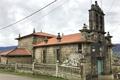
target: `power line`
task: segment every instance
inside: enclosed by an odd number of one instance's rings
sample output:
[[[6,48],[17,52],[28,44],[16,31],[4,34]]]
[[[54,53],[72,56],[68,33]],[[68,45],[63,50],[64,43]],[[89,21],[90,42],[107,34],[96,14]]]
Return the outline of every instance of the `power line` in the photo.
[[[40,9],[36,11],[25,17],[13,23],[6,26],[2,28],[0,28],[0,30],[3,30],[4,29],[12,26],[28,18],[41,11],[51,5],[57,1],[58,0],[55,0],[50,3],[46,5]]]
[[[45,14],[40,17],[39,20],[39,21],[43,19],[43,18],[47,16],[56,10],[60,7],[64,5],[68,0],[65,0],[64,2],[59,5],[56,5],[58,6],[54,8]],[[34,22],[35,21],[31,21],[30,23]],[[38,20],[37,19],[37,21],[38,21]]]
[[[68,0],[65,0],[64,2],[51,10],[49,12],[39,17],[39,21],[45,17],[47,16],[59,8],[59,7],[63,6]],[[36,22],[36,20],[35,21],[28,22],[27,24],[33,23],[32,22]],[[14,30],[13,28],[12,30]],[[37,20],[38,21],[38,20]]]

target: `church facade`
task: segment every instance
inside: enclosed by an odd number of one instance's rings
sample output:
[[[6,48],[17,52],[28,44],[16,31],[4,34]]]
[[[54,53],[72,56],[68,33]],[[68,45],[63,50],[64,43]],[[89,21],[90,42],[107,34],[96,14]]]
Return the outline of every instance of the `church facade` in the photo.
[[[40,43],[34,45],[34,49],[35,60],[39,63],[52,63],[54,64],[58,60],[60,64],[65,64],[63,63],[67,60],[65,59],[69,59],[69,57],[77,55],[77,56],[81,55],[80,59],[85,59],[86,65],[86,78],[87,76],[90,80],[89,76],[92,77],[97,77],[98,75],[105,74],[107,75],[112,73],[111,58],[112,50],[111,52],[112,46],[111,39],[112,37],[109,32],[106,35],[104,24],[105,26],[104,19],[105,14],[104,13],[97,3],[96,1],[95,4],[91,5],[91,9],[89,11],[89,30],[87,26],[87,25],[84,24],[83,29],[78,31],[80,31],[80,33],[78,33],[67,35],[65,35],[61,36],[58,32],[58,36],[48,39],[46,37],[46,40]],[[70,65],[74,64],[75,66],[79,66],[79,61],[78,63],[74,61],[74,62],[78,64],[71,63],[73,62],[69,63],[70,62],[69,60],[67,65]]]
[[[79,33],[77,33],[66,35],[60,35],[60,33],[57,34],[59,35],[55,35],[42,32],[35,32],[35,29],[32,34],[31,34],[17,38],[19,45],[18,43],[18,48],[24,48],[30,51],[32,55],[32,61],[38,63],[50,64],[54,64],[58,61],[60,65],[73,66],[78,66],[78,67],[82,64],[80,63],[84,63],[85,69],[85,74],[86,80],[93,80],[100,75],[108,75],[112,73],[111,59],[112,57],[112,46],[111,39],[112,37],[109,32],[107,34],[105,31],[105,27],[104,18],[105,14],[104,13],[97,3],[98,2],[94,2],[96,3],[91,5],[91,9],[89,11],[89,25],[88,27],[85,23],[83,26],[83,29],[79,30]]]

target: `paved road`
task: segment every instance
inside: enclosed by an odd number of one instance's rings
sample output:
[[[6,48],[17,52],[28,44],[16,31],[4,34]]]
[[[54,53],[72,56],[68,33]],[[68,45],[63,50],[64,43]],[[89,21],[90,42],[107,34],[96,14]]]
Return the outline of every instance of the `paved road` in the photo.
[[[0,80],[37,80],[39,79],[34,79],[27,77],[19,76],[10,74],[6,74],[2,73],[4,74],[0,73]],[[41,79],[40,78],[40,80],[41,80]]]

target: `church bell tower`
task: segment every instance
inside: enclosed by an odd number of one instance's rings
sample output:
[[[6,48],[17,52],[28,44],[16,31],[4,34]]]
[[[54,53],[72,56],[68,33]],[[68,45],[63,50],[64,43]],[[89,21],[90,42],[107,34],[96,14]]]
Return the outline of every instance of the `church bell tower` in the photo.
[[[97,1],[94,2],[96,3],[91,5],[91,9],[89,11],[89,29],[91,34],[92,32],[91,39],[93,42],[91,44],[91,72],[92,78],[91,80],[98,80],[99,76],[102,75],[108,75],[108,74],[110,75],[112,71],[110,70],[112,70],[111,67],[111,55],[112,51],[111,53],[112,48],[111,37],[109,33],[108,32],[107,36],[103,35],[106,33],[105,30],[104,21],[104,17],[105,15],[103,11],[99,6],[97,2]],[[109,39],[108,37],[109,35]],[[87,79],[89,80],[91,79]]]
[[[97,32],[104,33],[104,15],[105,15],[102,10],[99,6],[97,2],[97,1],[94,2],[96,3],[91,5],[91,9],[89,11],[89,27],[91,31],[96,31]]]

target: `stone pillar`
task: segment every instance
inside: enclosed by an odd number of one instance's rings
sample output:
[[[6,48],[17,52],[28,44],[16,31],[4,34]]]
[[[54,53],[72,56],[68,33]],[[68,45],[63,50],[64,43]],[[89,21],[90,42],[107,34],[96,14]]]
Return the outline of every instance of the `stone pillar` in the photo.
[[[81,78],[82,76],[82,80],[86,80],[86,63],[85,65],[86,61],[87,60],[83,59],[81,61],[81,67],[82,71],[81,71],[82,73]]]
[[[18,64],[16,62],[15,67],[15,72],[17,72],[17,70]]]
[[[110,47],[108,48],[109,56],[109,62],[110,60],[109,64],[110,68],[109,71],[110,69],[110,74],[112,74],[112,47]]]
[[[112,51],[112,46],[113,46],[111,42],[111,39],[112,37],[109,33],[108,31],[106,38],[106,46],[105,59],[105,65],[104,63],[105,67],[104,72],[106,74],[111,74],[112,72],[112,67],[111,63],[112,63],[111,59]]]
[[[83,75],[82,76],[83,80],[91,80],[91,76],[92,72],[91,74],[92,70],[91,67],[92,69],[91,56],[91,48],[89,43],[83,43],[82,46],[82,53],[84,56],[84,60],[86,61],[82,61],[83,71]]]
[[[112,72],[112,68],[111,61],[112,63],[111,58],[111,47],[108,47],[108,49],[106,53],[108,54],[106,54],[105,65],[104,63],[105,67],[104,71],[106,71],[103,73],[107,74],[111,74]]]
[[[57,59],[56,64],[56,77],[58,77],[58,73],[59,61]]]
[[[32,65],[32,71],[34,71],[35,66],[35,62],[33,62]]]

